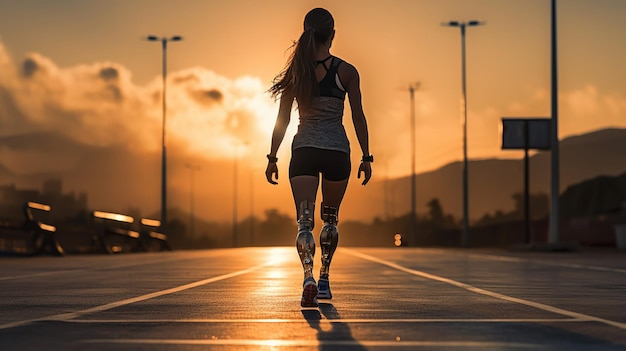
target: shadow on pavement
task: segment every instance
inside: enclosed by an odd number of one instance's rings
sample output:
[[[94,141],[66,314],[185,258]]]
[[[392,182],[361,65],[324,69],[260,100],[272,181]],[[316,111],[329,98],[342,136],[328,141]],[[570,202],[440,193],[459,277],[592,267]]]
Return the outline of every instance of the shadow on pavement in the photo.
[[[304,317],[312,328],[317,331],[317,338],[320,344],[318,349],[321,351],[342,350],[351,351],[365,351],[366,349],[353,338],[352,333],[348,324],[340,321],[341,317],[339,313],[331,303],[319,303],[319,310],[315,309],[305,309],[301,310]],[[322,326],[322,314],[325,318],[324,329]],[[330,329],[327,328],[329,323]]]

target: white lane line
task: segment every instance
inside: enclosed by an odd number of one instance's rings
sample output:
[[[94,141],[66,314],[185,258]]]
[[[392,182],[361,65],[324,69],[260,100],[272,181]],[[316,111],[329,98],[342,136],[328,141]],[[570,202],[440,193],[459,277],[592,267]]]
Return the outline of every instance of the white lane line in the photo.
[[[162,263],[196,259],[206,257],[206,255],[194,254],[196,255],[192,255],[169,257],[165,256],[153,259],[148,261],[146,260],[121,263],[117,263],[113,265],[105,266],[98,266],[76,269],[62,270],[42,272],[27,274],[0,277],[0,281],[22,279],[26,278],[46,276],[60,274],[95,271],[111,270],[131,267],[153,265],[158,263]],[[167,255],[170,253],[163,253],[163,255]]]
[[[403,323],[411,324],[416,323],[565,323],[595,321],[590,319],[562,318],[541,319],[537,318],[485,319],[454,319],[450,318],[432,319],[427,318],[421,319],[400,319],[396,318],[382,319],[327,319],[324,318],[312,320],[314,322],[334,324],[342,324],[373,323],[377,324],[384,323],[392,323],[396,324]],[[209,324],[227,323],[266,324],[272,323],[283,324],[309,324],[311,320],[302,319],[115,319],[74,319],[63,321],[68,323],[89,324],[151,324],[149,323],[159,324],[163,323],[174,324],[196,323],[200,324],[204,323]]]
[[[23,326],[42,321],[67,321],[85,315],[104,311],[127,305],[170,294],[212,283],[223,280],[250,273],[265,267],[276,264],[277,261],[273,261],[250,268],[198,281],[172,288],[159,291],[102,305],[78,311],[53,315],[44,317],[18,321],[0,325],[0,330]]]
[[[578,319],[583,319],[589,321],[594,321],[613,326],[621,329],[626,330],[626,323],[622,323],[584,314],[566,310],[556,307],[506,295],[490,291],[457,281],[447,278],[412,269],[372,256],[355,251],[351,249],[345,248],[342,250],[353,256],[368,260],[377,263],[411,274],[425,278],[445,283],[476,293],[492,297],[506,301],[520,304],[532,307],[546,311]]]
[[[197,339],[95,339],[91,340],[84,340],[80,343],[93,344],[137,344],[160,345],[201,345],[224,346],[253,346],[276,347],[345,346],[384,347],[444,347],[467,348],[489,348],[506,349],[517,348],[534,350],[547,348],[547,346],[538,344],[507,342],[459,341],[388,341],[384,340],[380,341],[370,340],[359,341],[355,340],[289,340],[269,339],[265,340],[237,339],[207,339],[203,340]]]
[[[504,256],[485,254],[470,254],[469,257],[476,257],[500,261],[515,262],[526,262],[545,265],[562,267],[569,268],[591,270],[618,273],[626,273],[626,269],[615,268],[599,266],[579,264],[575,263],[553,262],[542,260],[537,260],[524,258]]]
[[[65,270],[53,271],[36,273],[19,275],[12,276],[0,277],[0,281],[20,279],[34,277],[46,276],[59,274],[70,273],[85,271],[85,269],[73,269],[71,270]]]

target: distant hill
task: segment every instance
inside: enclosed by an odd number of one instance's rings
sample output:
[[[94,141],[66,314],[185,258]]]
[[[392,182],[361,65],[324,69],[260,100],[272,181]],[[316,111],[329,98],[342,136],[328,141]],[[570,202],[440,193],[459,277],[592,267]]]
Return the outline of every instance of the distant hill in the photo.
[[[114,211],[125,211],[138,208],[144,213],[155,213],[160,207],[160,152],[141,153],[119,146],[87,146],[54,133],[35,133],[0,138],[0,147],[4,155],[11,154],[13,158],[22,157],[26,165],[21,172],[7,167],[9,159],[0,159],[0,184],[14,184],[18,187],[39,189],[45,179],[62,178],[66,190],[88,193],[89,207]],[[232,220],[233,206],[232,160],[212,161],[188,158],[171,146],[168,150],[168,204],[187,210],[190,202],[190,170],[184,165],[190,162],[203,167],[196,175],[194,189],[196,216],[211,219]],[[571,185],[600,176],[614,176],[626,172],[626,129],[606,129],[564,139],[560,144],[562,192]],[[469,161],[469,176],[470,216],[475,219],[499,209],[509,211],[513,209],[512,194],[523,190],[523,161],[519,159],[486,159]],[[410,209],[410,176],[393,179],[374,178],[364,189],[352,178],[342,209],[342,218],[369,221],[375,217],[396,216],[408,213]],[[418,213],[426,212],[425,204],[432,198],[438,197],[445,211],[459,218],[462,211],[461,199],[462,187],[462,162],[454,162],[434,171],[418,174],[416,179]],[[286,175],[281,173],[279,188],[265,183],[262,170],[254,173],[242,168],[240,173],[239,216],[242,221],[248,214],[253,201],[257,216],[262,214],[261,209],[276,208],[284,213],[293,214],[293,206]],[[539,152],[530,159],[531,193],[550,193],[550,152]],[[28,164],[37,166],[38,171],[28,171]],[[253,196],[248,193],[255,181]]]
[[[560,186],[562,192],[571,185],[602,175],[613,176],[626,172],[626,129],[604,129],[582,135],[565,138],[560,142]],[[470,217],[475,219],[499,209],[508,211],[513,209],[512,194],[523,191],[523,160],[499,159],[486,159],[484,160],[470,160],[469,165],[469,187]],[[373,181],[367,191],[355,191],[346,196],[350,199],[343,206],[342,211],[349,212],[357,211],[357,206],[364,203],[370,204],[365,216],[397,216],[410,211],[410,176],[395,179]],[[424,213],[426,209],[425,204],[433,197],[439,198],[444,210],[460,218],[462,211],[462,162],[454,162],[434,171],[418,174],[416,178],[418,213]],[[540,152],[530,157],[530,193],[543,193],[550,194],[550,152]]]
[[[568,187],[561,197],[561,214],[563,218],[590,217],[607,214],[617,214],[623,211],[624,206],[626,203],[626,172],[618,176],[600,176]]]

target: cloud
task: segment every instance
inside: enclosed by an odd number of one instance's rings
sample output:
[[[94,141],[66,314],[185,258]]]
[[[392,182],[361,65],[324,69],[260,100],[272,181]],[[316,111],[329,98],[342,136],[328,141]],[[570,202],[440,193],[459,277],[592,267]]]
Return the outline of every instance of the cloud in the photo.
[[[609,127],[626,127],[626,97],[616,92],[603,92],[596,84],[588,84],[584,86],[559,92],[559,134],[560,138]],[[500,152],[507,156],[511,151],[500,151],[500,135],[497,131],[503,117],[542,118],[550,118],[551,112],[550,92],[545,89],[537,89],[533,91],[529,91],[518,100],[510,102],[502,107],[496,106],[490,106],[470,114],[470,120],[478,122],[470,123],[472,139],[473,155],[480,157],[492,157]]]
[[[56,132],[85,145],[102,146],[123,146],[139,152],[153,152],[160,149],[163,118],[162,111],[162,77],[156,77],[145,85],[137,85],[132,80],[132,74],[126,67],[114,62],[98,62],[62,68],[41,53],[31,53],[21,60],[13,61],[0,41],[0,135],[11,135],[29,132]],[[227,78],[205,68],[195,67],[176,72],[168,72],[166,129],[168,142],[188,153],[208,159],[231,159],[236,145],[245,145],[239,150],[240,155],[250,154],[256,148],[268,149],[276,108],[260,79],[252,77]]]
[[[598,98],[598,89],[593,85],[588,85],[583,88],[566,93],[564,97],[567,105],[571,110],[572,114],[577,115],[593,115],[599,112],[600,108]]]
[[[30,78],[35,74],[39,67],[35,59],[30,58],[26,58],[23,62],[22,65],[22,75],[26,78]]]
[[[216,103],[221,103],[224,97],[222,92],[217,89],[211,89],[207,90],[194,90],[189,92],[195,99],[198,103],[207,106],[211,106]]]
[[[578,134],[591,130],[609,127],[626,127],[626,98],[623,94],[616,92],[603,92],[594,84],[587,84],[586,86],[569,91],[564,92],[560,94],[560,102],[561,110],[559,113],[559,122],[564,134]]]
[[[171,137],[177,142],[185,144],[190,152],[210,158],[229,159],[233,157],[236,148],[240,149],[239,154],[243,156],[256,152],[263,154],[269,149],[269,141],[276,114],[276,105],[266,93],[267,88],[255,77],[241,77],[233,80],[222,77],[211,71],[200,67],[196,67],[173,73],[171,79],[175,88],[170,92],[168,86],[168,112],[173,111],[171,118],[168,113],[168,126],[172,133]]]
[[[100,76],[103,80],[107,81],[111,80],[115,80],[119,77],[119,73],[117,69],[113,67],[105,67],[100,70]]]

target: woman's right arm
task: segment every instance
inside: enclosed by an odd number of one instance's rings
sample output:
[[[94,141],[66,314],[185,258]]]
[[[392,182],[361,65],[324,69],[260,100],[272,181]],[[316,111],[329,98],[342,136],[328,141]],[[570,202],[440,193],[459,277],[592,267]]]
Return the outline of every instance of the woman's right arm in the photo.
[[[272,184],[279,184],[274,179],[278,180],[278,170],[276,162],[276,157],[279,147],[283,140],[290,121],[292,108],[294,99],[293,95],[282,93],[280,100],[279,109],[272,136],[270,152],[268,155],[268,164],[266,170],[266,177],[268,182]]]

